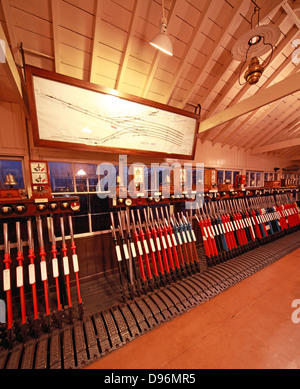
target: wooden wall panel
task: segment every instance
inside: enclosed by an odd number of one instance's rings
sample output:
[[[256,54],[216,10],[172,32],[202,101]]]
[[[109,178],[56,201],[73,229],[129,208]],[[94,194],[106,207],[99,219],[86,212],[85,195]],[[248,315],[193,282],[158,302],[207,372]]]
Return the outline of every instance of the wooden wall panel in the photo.
[[[0,154],[5,156],[5,154],[9,155],[13,154],[18,156],[27,154],[27,144],[25,130],[25,124],[24,117],[19,104],[4,102],[0,102]]]
[[[273,171],[273,167],[285,167],[285,164],[289,162],[288,159],[282,159],[269,154],[259,155],[252,155],[250,151],[244,151],[243,149],[237,150],[236,147],[231,149],[227,146],[222,147],[220,143],[214,145],[209,141],[202,143],[198,140],[195,157],[195,161],[204,163],[204,167],[226,168],[250,170],[261,170],[259,171],[268,170]]]

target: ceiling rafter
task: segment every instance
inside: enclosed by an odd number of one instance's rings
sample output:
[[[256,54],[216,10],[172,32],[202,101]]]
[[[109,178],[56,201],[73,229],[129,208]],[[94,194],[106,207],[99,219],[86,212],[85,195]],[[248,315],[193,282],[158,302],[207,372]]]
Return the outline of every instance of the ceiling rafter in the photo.
[[[219,33],[215,45],[211,45],[211,49],[209,51],[205,65],[200,68],[196,77],[193,83],[193,87],[189,90],[184,99],[179,104],[178,108],[184,109],[187,103],[191,96],[194,92],[201,77],[204,71],[208,68],[210,61],[214,56],[218,50],[223,40],[227,39],[228,32],[233,25],[236,24],[235,17],[239,15],[241,11],[245,6],[244,0],[239,0],[236,5],[226,22],[222,29]],[[250,8],[250,2],[249,4],[249,10]]]
[[[289,61],[290,63],[290,58],[287,58],[276,70],[266,81],[261,87],[260,90],[263,90],[267,88],[281,72],[286,66]],[[260,108],[258,108],[250,113],[243,121],[243,124],[246,124],[249,120],[249,119],[253,117],[259,112]],[[259,122],[261,117],[261,116],[265,114],[263,112],[260,116],[256,117],[256,122]],[[279,104],[280,106],[280,101],[275,107],[271,108],[273,113],[277,108]],[[243,129],[241,126],[241,135],[248,131],[246,130],[248,129]],[[233,121],[231,121],[227,124],[228,128],[232,125]],[[228,139],[227,137],[226,139],[221,142],[225,144]],[[235,145],[236,145],[234,141],[232,144],[231,142],[231,148]],[[216,136],[216,138],[220,136],[221,132]],[[241,144],[238,146],[243,147],[244,145],[245,144]],[[213,142],[215,141],[216,143],[217,139],[215,139],[214,138]]]
[[[290,6],[288,3],[284,3],[283,6],[283,7],[287,14],[292,20],[299,29],[300,29],[300,20],[294,11]]]
[[[265,126],[261,128],[261,131],[262,135],[259,141],[255,138],[255,144],[250,143],[248,147],[249,148],[253,148],[259,145],[262,145],[268,142],[269,139],[273,138],[279,134],[282,130],[286,128],[286,123],[288,119],[294,120],[297,115],[298,118],[298,113],[291,107],[289,107],[285,114],[278,123],[274,125],[273,122],[279,121],[275,118],[272,122],[268,122]],[[267,131],[271,126],[272,130]],[[242,147],[241,145],[238,149]]]
[[[207,16],[211,10],[213,4],[210,0],[206,0],[205,6],[202,10],[202,12],[199,17],[190,40],[187,45],[184,53],[175,71],[173,79],[169,88],[163,99],[163,103],[168,104],[171,96],[176,86],[178,79],[179,79],[187,59],[194,48],[194,45],[200,31],[200,26],[202,25],[203,21]]]
[[[219,125],[227,122],[232,119],[243,115],[253,110],[263,106],[269,104],[286,96],[298,91],[300,88],[300,73],[296,73],[293,75],[288,77],[264,90],[258,92],[254,95],[248,98],[243,100],[232,107],[230,107],[219,113],[207,119],[200,123],[198,132],[200,133],[206,131]]]
[[[252,154],[259,154],[265,152],[277,150],[291,147],[300,145],[300,138],[295,138],[293,139],[282,141],[267,145],[258,147],[253,149],[252,152]]]
[[[104,1],[95,1],[95,5],[93,23],[92,42],[92,47],[90,67],[89,80],[91,83],[95,82],[96,67],[97,59],[100,50],[99,47],[99,43],[98,38],[100,35],[100,29],[101,19],[103,12],[104,5]]]
[[[60,9],[60,0],[52,0],[51,3],[52,22],[53,42],[54,52],[55,68],[55,72],[60,73],[60,66],[61,62],[60,51],[60,36],[59,31]]]
[[[269,131],[265,131],[267,132],[262,131],[248,144],[246,149],[252,148],[255,147],[260,144],[264,144],[273,136],[278,135],[278,131],[271,129],[270,131],[270,129],[272,125],[268,120],[268,122],[264,128],[264,129]],[[284,122],[284,120],[287,120],[291,118],[291,114],[290,111],[295,112],[296,116],[298,114],[297,110],[295,111],[295,99],[292,95],[288,97],[293,100],[293,104],[289,104],[288,108],[285,108],[284,112],[282,112],[279,118],[280,122]],[[274,119],[275,121],[279,120],[277,119],[278,115],[277,116],[276,110],[277,108],[277,113],[281,103],[280,101],[280,104],[270,113],[274,113]],[[239,147],[240,148],[244,146],[242,143]]]
[[[222,102],[226,99],[228,94],[231,90],[233,86],[232,84],[226,84],[222,89],[218,97],[212,102],[208,108],[211,117],[216,111]],[[244,82],[244,84],[240,86],[241,88],[240,90],[231,101],[228,106],[228,107],[232,106],[242,99],[243,97],[251,87],[249,84]],[[283,48],[283,42],[281,42],[278,47],[274,51],[273,57],[271,52],[263,62],[263,65],[267,64],[272,55],[272,62],[279,55]],[[280,22],[287,16],[279,13],[278,17],[275,18],[276,22],[280,24]],[[245,64],[243,63],[239,63],[236,70],[238,75],[240,74],[241,70]],[[295,29],[295,34],[299,31]],[[239,83],[239,79],[235,82]]]
[[[9,0],[1,0],[2,6],[3,11],[7,27],[8,33],[8,37],[10,42],[12,55],[17,65],[21,66],[22,62],[22,61],[15,32],[12,16],[11,6],[10,5]]]
[[[9,46],[2,26],[0,22],[0,40],[4,42],[4,46],[0,44],[0,58],[5,59],[3,63],[1,60],[0,65],[1,69],[8,79],[10,85],[17,102],[18,102],[22,108],[26,118],[29,118],[29,112],[24,100],[23,85],[23,79],[19,70],[12,55],[12,53]]]
[[[135,1],[132,12],[130,23],[126,40],[125,47],[120,63],[119,69],[116,80],[115,85],[115,89],[117,90],[121,90],[122,83],[123,83],[128,62],[132,46],[132,45],[137,23],[140,16],[140,12],[142,7],[142,0],[135,0]]]

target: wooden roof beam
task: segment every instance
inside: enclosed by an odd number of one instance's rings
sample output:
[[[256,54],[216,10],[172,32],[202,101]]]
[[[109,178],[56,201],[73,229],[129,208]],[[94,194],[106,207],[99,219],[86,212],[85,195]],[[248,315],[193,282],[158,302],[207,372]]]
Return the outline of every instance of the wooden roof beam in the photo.
[[[275,54],[273,55],[271,63],[270,62],[269,67],[275,59],[282,51],[286,45],[286,42],[292,40],[297,36],[299,32],[296,28],[292,27],[286,37],[279,45],[275,51]],[[290,58],[287,58],[274,72],[264,83],[260,88],[260,90],[266,89],[281,72],[290,62]],[[245,84],[240,91],[230,103],[227,107],[233,106],[233,102],[238,102],[245,92],[250,88],[250,84]],[[229,124],[219,131],[212,141],[215,143],[219,141],[220,136],[226,132],[232,122],[230,122]],[[203,141],[210,135],[208,133],[202,137]],[[264,62],[268,63],[266,62],[269,60],[269,56]],[[225,141],[222,142],[226,143],[228,136]],[[257,110],[252,113],[255,114]],[[252,116],[254,115],[250,115],[250,117]]]
[[[252,154],[260,154],[266,152],[283,149],[283,148],[287,148],[300,145],[300,137],[297,138],[288,140],[287,140],[259,147],[256,148],[252,150]]]
[[[24,82],[22,78],[19,70],[15,62],[11,51],[2,26],[0,22],[0,41],[4,42],[0,46],[0,65],[3,71],[8,78],[12,90],[16,97],[16,99],[22,108],[27,119],[29,119],[29,114],[28,109],[24,101]]]
[[[22,65],[22,61],[14,29],[14,24],[13,24],[11,8],[9,1],[10,0],[2,0],[1,2],[4,15],[8,32],[8,37],[10,41],[12,55],[16,63],[20,66]]]
[[[204,71],[209,68],[211,59],[213,58],[215,54],[219,49],[222,41],[226,39],[228,32],[236,22],[235,18],[238,16],[245,7],[245,3],[243,1],[239,0],[234,8],[222,29],[219,33],[218,38],[216,44],[212,46],[208,54],[208,57],[205,62],[204,66],[199,69],[198,74],[195,81],[194,80],[193,86],[189,91],[182,102],[180,104],[179,108],[184,109],[187,103],[191,96],[194,92],[201,77]],[[248,11],[250,6],[250,1],[248,5]]]
[[[116,81],[115,84],[115,88],[113,89],[119,90],[124,80],[126,70],[132,46],[134,34],[135,32],[137,23],[139,19],[140,12],[142,5],[142,0],[135,0],[129,27],[125,45],[125,49],[122,56],[120,63]]]
[[[290,6],[288,3],[284,3],[282,7],[284,7],[283,8],[287,14],[293,21],[296,26],[300,29],[300,20],[294,11]]]
[[[299,32],[298,29],[293,26],[290,30],[288,34],[279,44],[276,48],[273,53],[269,53],[261,65],[265,66],[267,63],[270,67],[272,63],[286,46],[286,41],[293,40],[295,35]],[[212,101],[208,108],[211,116],[214,114],[222,102],[226,99],[227,95],[233,87],[233,83],[229,83],[223,87],[218,97]],[[242,99],[243,97],[251,87],[249,84],[244,81],[241,86],[240,90],[234,97],[230,102],[227,107],[232,106]],[[245,66],[244,72],[247,67],[245,63],[241,62],[237,67],[236,71],[239,77],[236,81],[240,84],[239,78],[243,78],[242,74],[240,74],[243,67]],[[280,23],[288,16],[285,14],[279,16],[276,20],[276,25],[280,25]],[[269,62],[272,57],[272,62]],[[209,88],[211,93],[212,88]]]
[[[286,122],[297,118],[299,114],[297,110],[295,112],[295,98],[292,105],[289,103],[286,109],[278,119],[278,121],[272,119],[275,123],[279,121],[280,125],[276,125],[273,129],[273,123],[269,123],[263,128],[268,130],[267,132],[261,131],[261,133],[254,138],[249,144],[248,142],[247,148],[254,148],[266,144],[268,141],[281,132],[282,127],[286,128]],[[277,105],[269,112],[271,113],[276,112]],[[242,145],[238,147],[245,146]]]
[[[59,33],[59,29],[60,9],[60,0],[52,0],[51,3],[52,22],[53,42],[54,52],[55,68],[55,72],[60,73],[60,66],[61,62],[60,53],[59,42],[60,44]]]
[[[91,83],[95,82],[96,66],[97,58],[99,50],[99,45],[98,38],[100,35],[100,26],[102,14],[103,13],[104,1],[96,1],[95,4],[95,8],[93,22],[93,34],[92,38],[93,40],[91,57],[90,64],[90,69],[89,80]]]
[[[171,96],[176,86],[177,82],[180,77],[181,73],[183,69],[187,59],[194,48],[194,45],[200,31],[200,25],[201,27],[203,21],[207,15],[211,10],[211,7],[214,7],[213,3],[209,0],[207,0],[205,4],[201,14],[194,29],[192,36],[186,47],[185,51],[174,74],[174,76],[171,84],[169,88],[167,93],[165,94],[163,102],[166,104],[168,104]]]
[[[296,92],[300,90],[300,72],[288,77],[281,81],[267,88],[262,91],[258,91],[255,95],[243,100],[232,107],[226,109],[207,119],[200,123],[198,133],[203,132],[234,119],[261,107],[283,98],[286,96]]]

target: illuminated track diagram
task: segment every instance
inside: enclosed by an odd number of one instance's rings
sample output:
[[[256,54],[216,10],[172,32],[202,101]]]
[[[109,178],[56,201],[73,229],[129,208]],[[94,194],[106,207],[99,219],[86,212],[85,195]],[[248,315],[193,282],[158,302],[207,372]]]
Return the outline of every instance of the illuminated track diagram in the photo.
[[[122,99],[115,96],[78,88],[65,84],[54,82],[50,89],[43,84],[46,80],[38,78],[39,82],[35,88],[36,105],[41,139],[61,141],[110,147],[133,148],[179,154],[191,154],[195,131],[196,119],[186,115]],[[116,106],[116,114],[113,113]]]
[[[180,147],[182,146],[183,134],[179,131],[171,128],[170,126],[158,125],[148,120],[143,119],[139,117],[133,116],[116,117],[112,118],[97,114],[81,107],[79,107],[68,102],[50,95],[44,94],[43,96],[76,111],[95,118],[110,124],[112,129],[113,128],[117,129],[114,133],[101,139],[101,144],[104,144],[110,140],[122,137],[120,136],[130,134],[134,136],[151,136],[159,139],[163,139]],[[155,115],[155,110],[152,114]]]

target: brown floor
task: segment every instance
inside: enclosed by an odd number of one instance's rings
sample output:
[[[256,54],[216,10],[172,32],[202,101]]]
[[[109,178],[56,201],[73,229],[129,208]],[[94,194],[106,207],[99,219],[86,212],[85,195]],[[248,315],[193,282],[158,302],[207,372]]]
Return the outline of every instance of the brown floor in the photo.
[[[180,316],[162,325],[105,356],[85,368],[90,369],[245,369],[300,369],[300,324],[293,323],[291,315],[296,308],[292,308],[292,301],[300,298],[300,248],[221,293],[212,299],[194,308]]]

